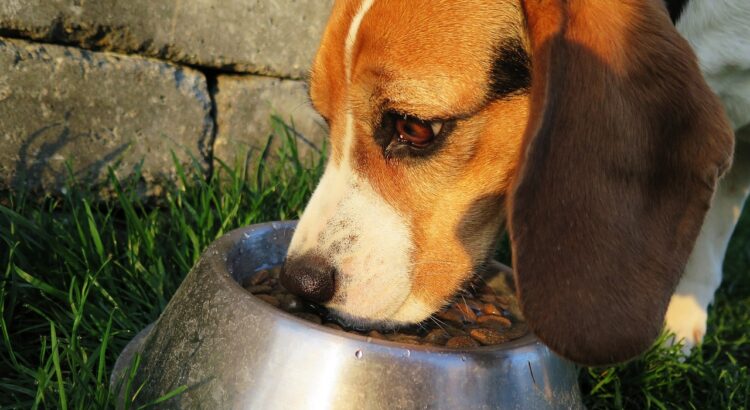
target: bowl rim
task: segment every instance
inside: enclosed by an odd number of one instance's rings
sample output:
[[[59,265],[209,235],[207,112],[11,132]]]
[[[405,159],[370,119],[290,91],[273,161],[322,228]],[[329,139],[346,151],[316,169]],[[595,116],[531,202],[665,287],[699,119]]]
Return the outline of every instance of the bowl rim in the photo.
[[[541,343],[537,337],[529,329],[524,336],[496,345],[461,348],[452,348],[429,345],[418,345],[386,340],[335,329],[305,320],[265,302],[245,289],[230,273],[229,265],[230,260],[220,262],[220,269],[216,269],[215,273],[231,283],[235,290],[241,292],[250,301],[254,308],[259,308],[275,320],[280,320],[305,327],[324,334],[350,341],[359,342],[404,350],[446,354],[452,354],[464,356],[471,353],[480,354],[504,352]],[[272,221],[250,225],[230,231],[217,241],[224,239],[230,247],[226,250],[230,251],[242,243],[242,239],[247,238],[246,233],[268,227],[275,229],[284,228],[297,223],[296,219],[287,221]],[[279,266],[279,264],[268,264],[254,270],[252,274],[267,269]]]

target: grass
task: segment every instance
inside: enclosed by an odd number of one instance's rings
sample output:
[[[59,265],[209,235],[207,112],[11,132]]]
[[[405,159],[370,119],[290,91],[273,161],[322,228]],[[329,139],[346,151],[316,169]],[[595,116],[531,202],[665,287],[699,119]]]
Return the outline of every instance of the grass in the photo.
[[[0,398],[0,408],[111,408],[120,403],[128,409],[140,386],[129,386],[122,403],[108,388],[110,371],[119,352],[136,332],[157,318],[187,272],[210,242],[233,228],[269,220],[297,218],[322,172],[323,160],[305,162],[300,159],[288,128],[276,121],[276,131],[284,142],[277,165],[264,166],[262,160],[252,169],[221,164],[208,181],[191,169],[179,169],[179,183],[166,189],[166,196],[158,203],[149,203],[138,197],[138,178],[128,181],[108,180],[117,199],[100,202],[87,188],[70,181],[63,196],[38,198],[22,193],[4,193],[0,199]],[[704,347],[682,362],[677,349],[655,347],[639,360],[614,368],[580,369],[581,386],[588,408],[685,408],[704,409],[747,408],[750,403],[750,332],[747,328],[750,318],[750,216],[746,213],[734,238],[726,266],[726,278],[710,316],[710,327]]]
[[[581,388],[586,394],[586,403],[590,409],[631,408],[682,409],[750,409],[750,305],[750,207],[744,212],[730,244],[724,267],[724,280],[709,311],[708,331],[703,344],[687,358],[681,357],[678,347],[666,348],[657,345],[639,359],[625,365],[603,369],[582,369],[580,375]]]

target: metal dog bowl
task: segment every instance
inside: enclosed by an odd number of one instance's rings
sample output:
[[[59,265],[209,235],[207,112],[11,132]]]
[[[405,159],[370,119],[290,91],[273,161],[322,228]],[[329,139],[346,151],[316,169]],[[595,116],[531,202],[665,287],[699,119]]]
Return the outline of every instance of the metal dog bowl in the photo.
[[[400,344],[346,333],[310,323],[276,309],[249,294],[238,283],[256,271],[282,264],[295,222],[274,222],[236,230],[213,242],[186,278],[158,320],[133,339],[120,356],[113,372],[112,385],[123,394],[123,379],[136,352],[142,357],[130,394],[143,385],[136,398],[136,405],[148,403],[181,386],[186,386],[185,392],[159,405],[166,408],[249,409],[302,409],[311,408],[342,409],[471,409],[480,408],[533,409],[582,408],[575,366],[556,356],[531,335],[497,347],[484,347],[461,350]]]

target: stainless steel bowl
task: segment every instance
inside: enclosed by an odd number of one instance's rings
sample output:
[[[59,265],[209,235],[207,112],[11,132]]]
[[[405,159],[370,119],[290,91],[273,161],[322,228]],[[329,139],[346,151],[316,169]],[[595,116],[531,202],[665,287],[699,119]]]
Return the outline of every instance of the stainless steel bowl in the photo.
[[[249,294],[238,283],[257,271],[282,264],[295,222],[273,222],[236,230],[213,242],[186,278],[158,320],[139,334],[125,349],[116,363],[112,381],[113,386],[120,385],[135,353],[140,353],[141,361],[133,386],[143,386],[136,399],[136,404],[147,403],[181,386],[188,386],[183,393],[160,405],[168,408],[337,409],[472,409],[479,408],[534,409],[582,408],[575,366],[558,357],[531,335],[497,347],[484,347],[461,350],[400,344],[346,333],[310,323],[276,309]]]

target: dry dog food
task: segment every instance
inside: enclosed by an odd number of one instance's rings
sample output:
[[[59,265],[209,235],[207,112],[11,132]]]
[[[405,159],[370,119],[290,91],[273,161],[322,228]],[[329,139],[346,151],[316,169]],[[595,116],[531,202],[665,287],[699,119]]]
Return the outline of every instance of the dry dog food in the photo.
[[[288,292],[282,287],[278,278],[280,269],[275,269],[258,271],[242,284],[245,289],[263,301],[305,320],[332,328],[378,339],[417,345],[427,345],[454,348],[467,348],[500,344],[521,337],[527,333],[527,327],[521,319],[516,299],[508,289],[499,289],[486,285],[477,286],[474,292],[460,295],[455,302],[433,316],[433,318],[419,325],[392,331],[367,330],[344,327],[321,307],[303,300]]]

